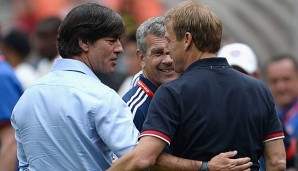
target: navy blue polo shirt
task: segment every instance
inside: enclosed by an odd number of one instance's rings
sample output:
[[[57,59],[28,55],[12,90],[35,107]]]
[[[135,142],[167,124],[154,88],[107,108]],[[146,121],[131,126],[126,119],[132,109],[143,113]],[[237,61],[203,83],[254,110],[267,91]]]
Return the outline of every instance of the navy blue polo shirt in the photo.
[[[253,168],[259,168],[258,161],[264,149],[264,142],[284,137],[281,123],[275,110],[275,105],[272,97],[268,89],[264,83],[254,78],[241,73],[231,68],[225,58],[207,58],[195,62],[189,66],[179,79],[163,85],[158,89],[150,105],[147,117],[143,126],[143,131],[140,136],[154,136],[160,138],[170,144],[172,154],[176,156],[195,160],[208,161],[214,156],[222,152],[234,150],[238,151],[237,157],[250,157],[253,163]]]

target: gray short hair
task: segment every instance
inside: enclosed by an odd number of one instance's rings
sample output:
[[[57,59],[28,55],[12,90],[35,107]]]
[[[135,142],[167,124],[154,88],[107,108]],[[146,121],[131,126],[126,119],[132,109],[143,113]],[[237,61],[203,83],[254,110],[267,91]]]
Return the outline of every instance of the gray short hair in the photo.
[[[143,23],[140,26],[137,30],[136,34],[137,46],[137,47],[145,57],[146,53],[147,55],[147,44],[145,41],[146,36],[150,34],[151,34],[158,37],[164,37],[165,35],[166,29],[164,21],[164,17],[163,17],[157,16],[159,17],[153,17],[147,20]]]

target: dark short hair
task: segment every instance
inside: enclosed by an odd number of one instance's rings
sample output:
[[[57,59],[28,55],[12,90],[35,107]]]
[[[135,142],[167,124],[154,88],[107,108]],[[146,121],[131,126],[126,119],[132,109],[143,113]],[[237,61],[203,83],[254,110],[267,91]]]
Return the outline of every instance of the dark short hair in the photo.
[[[28,36],[22,32],[15,29],[14,29],[7,33],[8,34],[3,35],[2,44],[7,47],[13,50],[18,54],[19,54],[22,59],[25,59],[29,54],[31,49]]]
[[[92,44],[97,40],[104,37],[109,37],[120,38],[124,34],[125,30],[125,25],[122,17],[111,9],[101,5],[94,3],[85,3],[77,6],[70,11],[62,22],[58,32],[58,36],[57,41],[58,50],[62,58],[71,58],[74,56],[80,55],[83,52],[79,45],[78,40],[80,39],[84,41],[88,42]]]
[[[298,74],[298,63],[294,56],[293,56],[290,54],[281,54],[274,56],[271,58],[269,60],[265,65],[266,70],[269,66],[271,64],[275,62],[278,62],[283,60],[287,60],[291,61],[294,66],[295,69]]]
[[[52,33],[57,34],[58,32],[59,27],[61,24],[62,20],[58,17],[54,16],[50,16],[50,17],[45,18],[39,21],[36,26],[35,29],[36,34],[48,34]]]

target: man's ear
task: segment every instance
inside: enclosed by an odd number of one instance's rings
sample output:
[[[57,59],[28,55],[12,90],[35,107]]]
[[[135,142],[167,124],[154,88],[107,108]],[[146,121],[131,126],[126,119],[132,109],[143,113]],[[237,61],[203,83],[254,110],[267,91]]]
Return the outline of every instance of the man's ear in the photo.
[[[145,61],[144,57],[145,58],[141,51],[138,49],[137,48],[137,52],[136,50],[138,61],[140,62],[142,69],[145,65],[145,62],[144,59]]]
[[[79,39],[78,41],[79,45],[84,52],[90,51],[89,50],[89,46],[90,46],[89,42],[85,41],[87,40]]]
[[[191,47],[192,41],[192,37],[191,33],[187,32],[186,32],[184,36],[184,50],[186,50]]]

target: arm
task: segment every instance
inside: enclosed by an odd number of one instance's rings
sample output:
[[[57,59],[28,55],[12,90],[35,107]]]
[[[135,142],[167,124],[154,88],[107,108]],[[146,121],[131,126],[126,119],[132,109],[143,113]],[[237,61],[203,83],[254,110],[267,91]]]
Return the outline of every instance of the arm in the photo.
[[[158,138],[153,137],[149,136],[145,136],[141,138],[140,142],[134,150],[121,158],[113,164],[109,171],[118,170],[144,170],[147,168],[152,167],[151,170],[157,170],[161,171],[166,170],[179,171],[196,171],[200,169],[202,163],[201,161],[189,160],[176,157],[169,154],[164,153],[160,154],[166,145],[166,142]],[[221,153],[210,160],[209,165],[209,170],[212,171],[227,170],[231,170],[235,171],[248,169],[252,164],[249,158],[229,159],[229,158],[234,156],[238,153],[234,151],[234,152]]]
[[[232,152],[220,153],[220,154],[212,158],[208,163],[208,167],[209,171],[229,171],[227,170],[236,171],[242,171],[248,169],[251,165],[252,167],[252,163],[248,157],[244,158],[234,159],[229,159],[237,154],[237,150]],[[156,171],[165,171],[169,170],[176,171],[198,171],[201,166],[202,162],[200,161],[191,160],[179,158],[171,155],[170,154],[162,153],[158,158],[154,166],[151,170]]]
[[[0,157],[0,171],[15,171],[16,169],[17,162],[16,158],[16,149],[17,147],[14,136],[14,130],[10,124],[9,124],[0,128],[0,138],[1,142]]]
[[[114,91],[109,91],[111,92],[105,94],[101,99],[105,99],[104,103],[100,101],[101,105],[98,105],[95,111],[95,121],[96,131],[103,141],[116,156],[119,157],[134,149],[137,144],[138,140],[138,135],[139,133],[135,127],[132,119],[132,115],[129,108],[126,104]]]
[[[145,170],[153,166],[156,160],[160,154],[167,144],[166,143],[166,142],[158,138],[151,136],[145,136],[140,139],[140,140],[139,144],[130,152],[125,155],[116,161],[108,171],[120,171],[118,170],[127,171],[131,170],[135,171],[138,171]]]
[[[286,169],[286,157],[285,150],[284,146],[283,139],[278,139],[266,142],[265,143],[264,155],[266,170],[275,171],[285,171]]]

